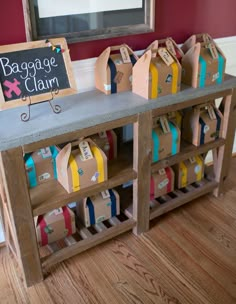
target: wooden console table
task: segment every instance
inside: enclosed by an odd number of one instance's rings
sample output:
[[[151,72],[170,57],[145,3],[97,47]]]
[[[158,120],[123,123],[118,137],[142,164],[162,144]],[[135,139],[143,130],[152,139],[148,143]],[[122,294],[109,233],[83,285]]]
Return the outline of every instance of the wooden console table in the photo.
[[[19,115],[26,110],[22,107],[0,112],[0,163],[2,186],[2,201],[6,239],[6,243],[22,267],[26,285],[30,286],[43,280],[45,272],[53,265],[127,231],[132,229],[135,234],[146,232],[149,228],[150,220],[213,190],[215,195],[223,194],[223,188],[229,169],[235,130],[236,114],[236,78],[228,75],[223,84],[199,89],[187,88],[175,95],[166,96],[153,100],[146,100],[130,92],[106,96],[96,90],[55,100],[62,107],[62,113],[55,115],[47,102],[31,106],[31,119],[27,122],[22,122]],[[122,156],[110,164],[108,169],[109,177],[107,181],[73,193],[69,194],[54,180],[32,189],[28,189],[23,154],[48,146],[75,140],[81,137],[86,137],[98,132],[124,126],[132,123],[134,129],[133,152],[129,161]],[[79,239],[70,237],[65,240],[66,247],[62,248],[51,246],[52,253],[45,257],[40,257],[40,251],[37,243],[34,224],[34,216],[45,213],[79,199],[110,188],[116,187],[133,180],[133,192],[131,204],[123,210],[123,219],[116,217],[111,219],[108,227],[101,223],[94,227],[97,233],[93,234],[84,227],[78,226],[77,231]],[[151,159],[151,140],[152,118],[173,111],[204,103],[217,98],[223,98],[222,105],[224,116],[223,137],[217,140],[197,148],[191,145],[182,148],[181,152],[176,155],[152,164]],[[150,178],[151,172],[174,164],[197,154],[203,154],[213,150],[214,166],[214,179],[205,179],[196,188],[192,187],[184,193],[176,192],[176,196],[160,206],[150,209],[149,200]]]

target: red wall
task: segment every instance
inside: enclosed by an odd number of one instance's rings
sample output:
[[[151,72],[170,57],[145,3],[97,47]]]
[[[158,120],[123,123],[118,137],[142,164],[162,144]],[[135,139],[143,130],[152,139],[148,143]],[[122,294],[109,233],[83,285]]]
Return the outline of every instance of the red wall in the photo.
[[[69,47],[72,60],[84,59],[98,56],[104,48],[110,45],[116,45],[125,42],[133,49],[138,50],[145,48],[153,40],[172,36],[178,44],[182,42],[193,33],[208,32],[214,38],[232,36],[236,36],[236,20],[235,16],[236,8],[236,1],[234,0],[170,0],[156,0],[156,31],[150,34],[136,35],[103,40],[72,44]],[[0,9],[0,45],[22,42],[26,41],[25,34],[23,14],[21,0],[1,0]]]

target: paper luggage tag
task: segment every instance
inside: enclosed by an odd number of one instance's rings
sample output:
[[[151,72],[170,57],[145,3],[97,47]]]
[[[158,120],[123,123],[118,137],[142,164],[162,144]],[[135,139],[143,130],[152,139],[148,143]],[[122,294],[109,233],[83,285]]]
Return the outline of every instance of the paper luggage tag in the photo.
[[[159,48],[158,51],[158,53],[162,59],[166,64],[168,66],[170,66],[173,62],[174,64],[174,60],[170,54],[167,50],[166,48]]]
[[[211,55],[213,59],[218,59],[219,57],[218,52],[214,43],[209,43],[208,48],[210,51]]]
[[[44,148],[40,149],[40,153],[43,159],[49,158],[53,156],[52,155],[51,151],[49,147]]]
[[[93,157],[90,147],[87,141],[83,141],[79,143],[79,146],[83,159],[86,160],[92,159]]]
[[[207,108],[208,113],[211,120],[216,120],[216,115],[214,109],[212,105],[208,105]]]
[[[162,129],[165,134],[168,133],[172,132],[170,130],[170,129],[168,121],[166,117],[167,116],[161,116],[160,118],[160,122]]]
[[[163,168],[158,171],[159,173],[159,175],[165,175],[166,173],[165,169]]]
[[[131,61],[128,50],[125,46],[123,46],[120,48],[120,52],[123,62],[126,63],[131,63]]]
[[[120,71],[118,71],[115,76],[114,81],[114,82],[119,84],[119,82],[120,84],[124,75],[124,73]]]
[[[176,52],[172,41],[168,39],[166,41],[166,45],[167,49],[172,55],[176,56]]]
[[[106,191],[102,191],[101,194],[104,200],[105,199],[110,197],[110,194],[108,190],[104,190]]]
[[[190,157],[189,160],[191,164],[197,163],[196,162],[196,158],[194,157]]]

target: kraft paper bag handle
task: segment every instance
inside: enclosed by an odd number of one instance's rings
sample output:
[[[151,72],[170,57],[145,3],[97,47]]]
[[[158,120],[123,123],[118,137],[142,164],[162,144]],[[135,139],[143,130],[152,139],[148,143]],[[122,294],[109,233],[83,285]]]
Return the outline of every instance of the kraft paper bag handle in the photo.
[[[192,87],[197,88],[198,74],[199,59],[201,47],[201,43],[197,43],[186,52],[188,53],[185,53],[182,59],[182,65],[184,66],[185,63],[189,64],[193,67],[192,72]]]
[[[156,55],[158,47],[158,40],[154,40],[146,49],[143,53],[143,55],[149,51],[150,49],[153,53],[154,55],[155,53],[155,56],[152,57],[155,57]]]
[[[133,68],[133,80],[132,89],[133,93],[135,93],[142,96],[147,99],[148,99],[148,89],[147,91],[148,85],[148,78],[144,80],[144,75],[149,78],[149,69],[152,56],[152,52],[153,51],[149,50],[143,54],[141,58],[137,61]]]
[[[187,53],[189,49],[190,49],[195,45],[197,41],[196,40],[196,35],[193,35],[191,36],[185,41],[181,47],[182,51],[185,53]]]

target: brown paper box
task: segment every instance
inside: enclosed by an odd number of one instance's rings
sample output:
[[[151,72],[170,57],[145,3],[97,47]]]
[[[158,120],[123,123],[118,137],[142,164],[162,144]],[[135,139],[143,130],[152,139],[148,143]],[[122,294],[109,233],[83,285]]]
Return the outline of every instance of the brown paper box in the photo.
[[[223,123],[223,116],[219,110],[215,106],[213,102],[212,103],[200,105],[189,109],[185,110],[183,119],[182,128],[182,138],[188,142],[196,146],[213,141],[218,138],[222,137]],[[207,108],[208,104],[212,106],[217,116],[217,119],[211,119],[208,112]],[[216,129],[219,127],[219,130]]]
[[[173,166],[173,169],[175,173],[175,187],[179,189],[187,186],[202,179],[204,175],[204,161],[202,157],[200,156],[196,156],[196,161],[192,163],[189,159],[182,162]]]
[[[55,146],[50,146],[52,147],[48,147],[40,149],[36,151],[31,154],[26,154],[24,157],[25,161],[25,165],[27,174],[28,182],[30,188],[34,187],[38,185],[57,178],[56,174],[56,170],[55,159],[58,153],[59,149]]]
[[[76,232],[75,221],[75,216],[73,212],[67,206],[60,208],[56,209],[41,216],[36,217],[35,219],[36,233],[38,242],[40,246],[43,246],[54,242],[64,238]]]
[[[103,197],[101,193],[99,193],[90,197],[91,198],[86,198],[77,203],[76,209],[77,211],[77,215],[86,228],[92,225],[97,224],[119,214],[120,214],[120,201],[119,194],[114,190],[109,190],[110,196],[111,197],[103,198]]]
[[[185,53],[183,57],[181,62],[183,71],[182,78],[182,82],[195,88],[199,87],[203,87],[214,84],[221,83],[223,82],[225,71],[226,59],[222,51],[209,35],[206,35],[215,47],[217,51],[219,58],[214,60],[209,49],[209,43],[203,42],[202,35],[193,35],[185,42],[182,48]]]
[[[150,199],[152,200],[156,198],[166,194],[173,191],[174,189],[174,172],[171,167],[166,167],[168,168],[162,169],[164,174],[159,174],[162,173],[158,171],[158,172],[152,174],[151,178],[150,187]]]
[[[154,49],[151,50],[147,50],[141,58],[137,62],[133,68],[133,82],[132,91],[137,94],[147,99],[151,99],[159,97],[170,94],[174,94],[179,92],[180,88],[181,80],[181,66],[179,62],[176,57],[170,55],[174,62],[169,66],[164,62],[160,56],[154,57],[158,52]]]
[[[110,47],[106,48],[102,53],[97,59],[95,65],[95,85],[97,89],[103,92],[107,95],[114,93],[122,92],[124,91],[128,91],[132,89],[132,69],[138,58],[130,48],[128,45],[124,44],[123,45]],[[130,63],[125,63],[119,50],[124,46],[128,52],[130,59]]]
[[[116,134],[113,130],[109,130],[107,131],[101,132],[98,134],[92,135],[91,138],[96,144],[99,147],[103,150],[106,155],[108,160],[111,160],[117,158],[117,138]]]
[[[91,139],[87,138],[76,142],[67,144],[59,153],[56,159],[57,172],[58,178],[58,182],[66,189],[68,193],[74,192],[86,187],[88,187],[107,180],[107,158],[105,154]],[[84,160],[82,156],[81,152],[79,148],[79,143],[83,141],[87,141],[92,151],[95,150],[97,154],[93,153],[93,159]]]
[[[168,122],[169,126],[172,124],[171,132],[165,133],[161,127],[159,118],[154,118],[153,121],[152,142],[152,161],[155,162],[160,160],[178,153],[180,149],[180,140],[181,134],[179,129],[173,122],[169,121]],[[157,135],[158,139],[158,146],[156,145],[155,138],[155,134]]]

